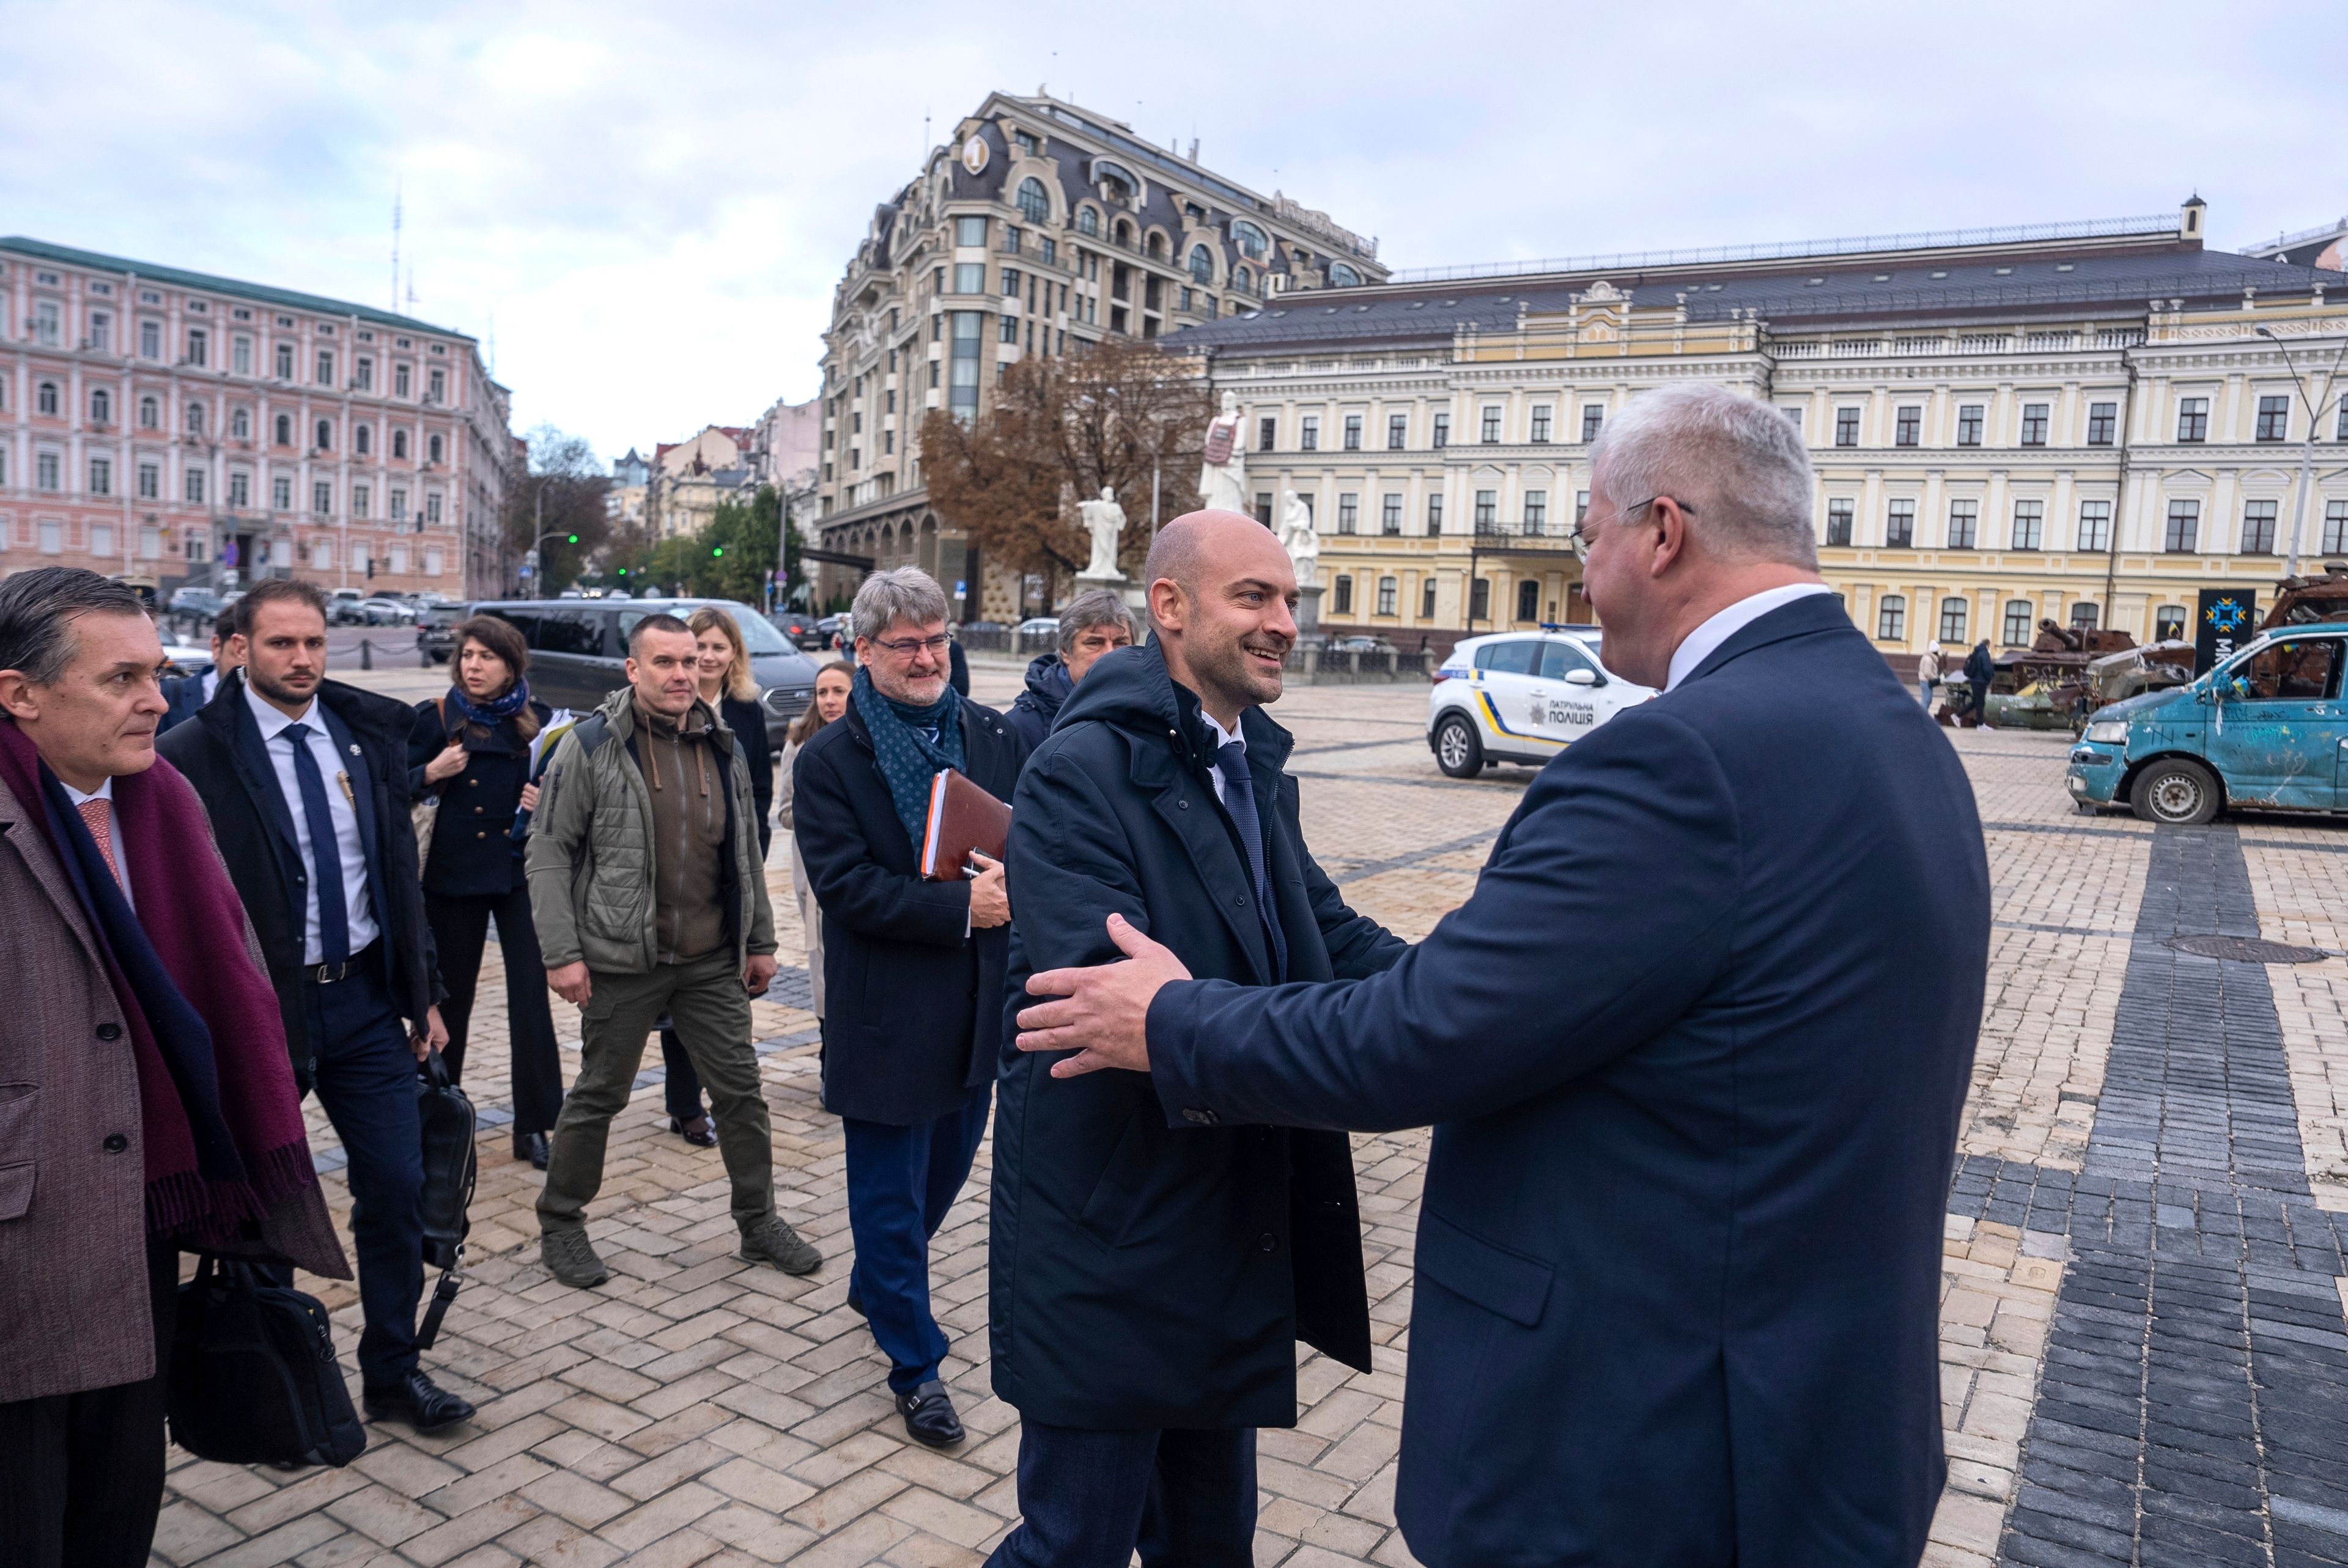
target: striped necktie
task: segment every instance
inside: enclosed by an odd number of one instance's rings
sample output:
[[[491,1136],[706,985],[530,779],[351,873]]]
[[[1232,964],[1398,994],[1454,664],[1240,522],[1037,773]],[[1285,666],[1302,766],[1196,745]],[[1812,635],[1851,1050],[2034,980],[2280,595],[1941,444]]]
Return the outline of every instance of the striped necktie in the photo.
[[[98,849],[118,886],[123,886],[121,872],[116,860],[110,828],[110,801],[104,798],[90,798],[77,803],[77,810],[94,840]]]

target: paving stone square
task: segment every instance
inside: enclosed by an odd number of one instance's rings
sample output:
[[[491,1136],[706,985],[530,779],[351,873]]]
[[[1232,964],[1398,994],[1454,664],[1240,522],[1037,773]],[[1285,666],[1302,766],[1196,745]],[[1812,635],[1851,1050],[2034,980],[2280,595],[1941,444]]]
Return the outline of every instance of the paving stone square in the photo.
[[[1941,1348],[1950,1477],[1926,1563],[2348,1563],[2348,827],[2273,816],[2160,833],[2127,817],[2075,815],[2060,784],[2067,736],[1988,731],[1951,734],[1978,792],[1996,902],[1983,1025],[1946,1222]],[[485,958],[468,1085],[481,1110],[480,1174],[466,1285],[427,1366],[480,1407],[477,1421],[427,1439],[385,1425],[347,1470],[291,1473],[199,1462],[176,1450],[154,1561],[170,1564],[889,1564],[936,1568],[979,1563],[1014,1522],[1017,1416],[989,1393],[985,1336],[987,1147],[932,1251],[936,1307],[955,1347],[945,1370],[971,1438],[950,1454],[910,1444],[884,1394],[885,1364],[844,1298],[850,1256],[839,1124],[816,1103],[817,1040],[785,860],[768,866],[786,973],[753,1019],[772,1116],[781,1213],[827,1253],[823,1269],[799,1280],[737,1261],[721,1162],[667,1132],[654,1042],[613,1136],[591,1227],[613,1278],[593,1292],[557,1285],[536,1262],[536,1172],[511,1157],[499,961]],[[1424,742],[1424,685],[1294,689],[1274,712],[1295,732],[1307,839],[1355,907],[1414,938],[1463,900],[1530,774],[1505,767],[1467,783],[1442,778]],[[1261,1564],[1411,1563],[1391,1513],[1425,1132],[1355,1137],[1376,1354],[1372,1375],[1301,1357],[1299,1424],[1262,1434]],[[2320,962],[2271,966],[2199,957],[2166,945],[2188,934],[2243,935],[2325,950]],[[357,1299],[349,1286],[304,1279],[329,1306],[355,1398]],[[338,1220],[348,1208],[335,1134],[313,1104],[309,1127]],[[1008,701],[1018,669],[982,659],[973,673],[981,701]],[[387,671],[373,683],[419,697],[438,682]],[[576,1071],[577,1014],[557,999],[557,1029]]]

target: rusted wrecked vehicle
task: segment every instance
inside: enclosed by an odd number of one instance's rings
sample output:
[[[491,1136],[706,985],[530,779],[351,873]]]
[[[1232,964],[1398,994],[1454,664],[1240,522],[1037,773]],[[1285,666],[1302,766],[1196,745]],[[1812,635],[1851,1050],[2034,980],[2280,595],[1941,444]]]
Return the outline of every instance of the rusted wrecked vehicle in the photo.
[[[2137,651],[2134,639],[2126,631],[2062,627],[2052,620],[2042,620],[2031,648],[2011,649],[1998,655],[1986,704],[1987,723],[1993,727],[2078,731],[2091,698],[2090,669],[2097,659]],[[1968,692],[1942,722],[1971,726]],[[2190,648],[2186,652],[2189,676]]]
[[[2276,597],[2260,627],[2262,630],[2348,620],[2348,562],[2326,562],[2321,573],[2284,579],[2278,584]]]

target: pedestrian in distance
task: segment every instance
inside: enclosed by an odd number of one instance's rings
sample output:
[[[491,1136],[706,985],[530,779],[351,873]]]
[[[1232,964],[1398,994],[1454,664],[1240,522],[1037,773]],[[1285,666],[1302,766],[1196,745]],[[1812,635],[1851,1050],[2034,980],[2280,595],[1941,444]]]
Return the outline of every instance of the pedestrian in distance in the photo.
[[[1974,647],[1964,662],[1963,672],[1970,690],[1971,710],[1977,726],[1987,727],[1986,699],[1996,671],[1988,639],[1983,638]]]
[[[411,815],[407,748],[415,714],[406,703],[327,679],[324,595],[304,580],[266,579],[241,600],[235,647],[242,661],[194,720],[164,735],[157,749],[194,784],[259,940],[278,999],[295,1082],[317,1094],[345,1148],[364,1328],[357,1347],[364,1404],[370,1419],[398,1419],[427,1432],[471,1418],[472,1405],[436,1384],[419,1365],[415,1320],[422,1286],[422,1158],[417,1067],[448,1040],[436,1002],[442,994],[420,882]]]
[[[1126,919],[1113,922],[1124,963],[1035,976],[1018,1047],[1060,1053],[1054,1076],[1146,1070],[1153,1123],[1436,1129],[1423,1191],[1395,1512],[1412,1554],[1431,1568],[1517,1563],[1847,1568],[1918,1562],[1945,1481],[1937,1342],[1944,1207],[1982,1002],[1990,917],[1987,864],[1972,793],[1961,765],[1817,574],[1812,466],[1798,435],[1767,402],[1694,384],[1649,393],[1613,417],[1594,446],[1584,573],[1609,671],[1662,692],[1576,743],[1540,772],[1498,837],[1471,896],[1391,968],[1366,979],[1270,989],[1200,978]],[[1182,1212],[1173,1194],[1130,1224],[1165,1225]]]
[[[235,605],[218,612],[210,638],[211,668],[200,673],[174,677],[162,683],[167,711],[158,727],[159,735],[194,715],[215,694],[220,680],[239,664],[232,647],[237,628],[238,610]]]
[[[799,1276],[819,1268],[822,1256],[776,1212],[769,1117],[751,1036],[750,998],[764,994],[776,972],[774,927],[761,865],[749,768],[737,736],[698,694],[699,652],[693,630],[674,616],[652,613],[630,629],[625,685],[556,742],[533,815],[527,856],[533,910],[551,988],[582,1010],[582,1063],[551,1137],[550,1164],[537,1206],[544,1266],[564,1285],[592,1288],[610,1276],[585,1231],[585,1211],[599,1191],[611,1120],[627,1105],[649,1032],[667,1014],[710,1097],[743,1259]]]
[[[166,1393],[182,1250],[221,1253],[351,1277],[314,1175],[273,991],[195,794],[152,744],[163,711],[160,643],[134,591],[88,570],[55,567],[19,570],[0,586],[0,971],[9,978],[12,1004],[0,1014],[0,1560],[16,1568],[144,1568],[164,1489]]]
[[[1028,666],[1024,688],[1004,716],[1032,749],[1042,744],[1077,680],[1104,654],[1138,641],[1133,613],[1117,592],[1093,589],[1076,596],[1060,611],[1056,650],[1038,655]]]
[[[407,744],[408,787],[416,799],[437,798],[436,822],[422,868],[425,911],[434,937],[446,996],[440,1009],[449,1040],[442,1052],[452,1079],[462,1079],[481,960],[490,923],[497,927],[508,1009],[514,1157],[542,1170],[563,1093],[557,1042],[530,907],[522,840],[514,831],[520,815],[535,809],[539,792],[530,780],[534,743],[553,713],[531,697],[527,680],[529,652],[519,629],[494,615],[478,615],[452,628],[454,682],[447,695],[418,704]]]
[[[696,639],[698,695],[716,711],[723,723],[733,732],[749,764],[761,866],[765,864],[771,843],[775,761],[760,702],[762,694],[752,677],[749,658],[732,614],[712,605],[695,610],[686,621]],[[664,1069],[664,1099],[672,1131],[700,1148],[716,1146],[716,1132],[703,1110],[701,1084],[671,1021],[661,1020],[658,1031]]]
[[[778,768],[778,823],[785,832],[796,907],[805,943],[814,1012],[819,1024],[825,1014],[825,985],[820,910],[795,832],[795,777],[798,759],[809,741],[829,724],[838,722],[847,711],[853,684],[854,666],[845,660],[836,660],[818,670],[809,706],[790,725]]]
[[[911,1438],[933,1447],[952,1446],[964,1435],[941,1372],[949,1346],[931,1310],[928,1247],[964,1183],[986,1122],[1000,1035],[1010,907],[1001,865],[988,864],[969,880],[924,880],[919,861],[934,775],[950,768],[998,799],[1008,802],[1027,748],[1000,715],[961,696],[948,684],[947,599],[935,581],[914,568],[872,573],[859,589],[851,614],[859,667],[843,717],[813,734],[796,759],[794,831],[820,912],[828,1001],[823,1020],[823,1105],[843,1119],[850,1222],[857,1255],[848,1295],[891,1363],[887,1384]]]
[[[1935,692],[1942,678],[1945,667],[1945,658],[1941,643],[1932,640],[1920,659],[1918,668],[1918,679],[1921,706],[1928,714],[1931,712]]]
[[[1058,1568],[1128,1561],[1138,1544],[1144,1563],[1242,1567],[1252,1562],[1257,1498],[1256,1428],[1295,1425],[1298,1339],[1365,1373],[1372,1368],[1370,1329],[1350,1143],[1341,1132],[1167,1124],[1145,1076],[1118,1072],[1056,1084],[1043,1059],[1011,1051],[1001,1065],[989,1259],[994,1391],[1022,1413],[1017,1485],[1023,1522],[994,1553],[996,1568]],[[1006,864],[1015,894],[1008,1007],[1017,1011],[1027,974],[1115,958],[1106,922],[1114,914],[1181,956],[1190,971],[1251,987],[1377,974],[1405,952],[1405,944],[1349,907],[1303,844],[1297,783],[1282,771],[1292,738],[1263,712],[1282,693],[1281,661],[1296,639],[1294,569],[1273,534],[1242,513],[1207,510],[1175,519],[1155,537],[1143,574],[1157,642],[1092,661],[1019,780]]]

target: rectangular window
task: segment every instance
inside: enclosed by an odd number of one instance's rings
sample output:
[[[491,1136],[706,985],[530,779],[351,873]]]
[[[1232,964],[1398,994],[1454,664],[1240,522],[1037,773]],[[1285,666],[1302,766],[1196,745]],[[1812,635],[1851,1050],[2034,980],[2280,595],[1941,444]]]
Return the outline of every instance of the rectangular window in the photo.
[[[1581,443],[1586,445],[1596,440],[1602,426],[1604,415],[1603,405],[1584,405],[1581,410]]]
[[[2023,408],[2020,442],[2024,446],[2044,446],[2048,440],[2050,405],[2045,404],[2025,404]]]
[[[1921,407],[1917,405],[1899,406],[1895,412],[1895,446],[1908,447],[1919,446],[1921,437]]]
[[[88,459],[88,493],[94,496],[107,496],[111,494],[112,462],[109,457],[93,456]]]
[[[1912,547],[1915,503],[1912,499],[1891,499],[1888,504],[1886,528],[1886,545],[1894,548]]]
[[[1481,410],[1479,440],[1483,444],[1496,444],[1499,442],[1501,434],[1502,410],[1498,407],[1486,407]]]
[[[91,523],[89,530],[89,547],[92,553],[102,558],[111,556],[115,549],[113,527],[109,524]]]
[[[2003,628],[2003,642],[2005,647],[2028,648],[2034,641],[2034,608],[2031,601],[2016,600],[2006,602]],[[1960,637],[1952,641],[1962,642]]]
[[[1978,536],[1978,501],[1970,499],[1951,501],[1948,522],[1947,547],[1953,549],[1970,549],[1975,548]]]
[[[1039,240],[1039,253],[1041,261],[1047,266],[1056,264],[1056,241],[1049,237],[1044,237]]]
[[[111,354],[111,318],[107,312],[92,312],[88,319],[90,348],[100,354]]]
[[[1384,576],[1378,579],[1375,613],[1381,616],[1393,617],[1397,613],[1397,600],[1398,586],[1397,579],[1391,576]]]
[[[316,353],[315,372],[315,383],[320,385],[332,386],[334,380],[334,355],[330,351],[321,350]]]
[[[2082,551],[2106,551],[2110,546],[2111,502],[2103,500],[2086,500],[2080,504],[2076,548]]]
[[[143,499],[160,499],[160,469],[157,463],[144,462],[139,465],[137,478],[137,495]]]
[[[1001,290],[1003,296],[1014,299],[1020,296],[1022,285],[1020,269],[1006,267],[1002,269]]]
[[[355,379],[356,389],[362,391],[372,391],[373,360],[367,357],[360,357],[355,361]]]
[[[2117,404],[2109,402],[2097,402],[2090,405],[2086,441],[2088,446],[2112,446],[2116,440]]]
[[[2209,415],[2209,399],[2205,397],[2188,397],[2180,400],[2176,440],[2181,443],[2197,443],[2206,441],[2208,435]]]
[[[201,505],[204,502],[206,490],[205,472],[202,468],[191,466],[185,471],[183,477],[183,488],[184,499],[190,504]]]
[[[425,521],[427,525],[438,526],[442,520],[442,496],[438,492],[429,492],[426,497]]]
[[[438,548],[427,547],[422,551],[423,575],[437,578],[443,574],[443,551]]]
[[[1350,414],[1344,416],[1343,434],[1343,448],[1352,452],[1362,448],[1363,416],[1356,414]]]
[[[948,392],[949,411],[965,425],[975,419],[979,395],[979,366],[983,315],[975,312],[953,312],[951,368]]]
[[[42,346],[56,347],[59,343],[61,315],[59,303],[52,301],[40,301],[35,305],[34,333],[35,340]]]
[[[1390,493],[1382,497],[1381,512],[1381,533],[1385,536],[1400,536],[1402,529],[1404,497],[1398,493]]]
[[[998,342],[1014,344],[1018,342],[1019,319],[1005,313],[999,318]]]
[[[1389,415],[1386,435],[1386,446],[1389,450],[1402,450],[1406,446],[1407,425],[1407,415],[1403,414]]]
[[[394,393],[396,397],[406,399],[411,395],[412,381],[412,367],[403,362],[394,367]]]
[[[141,559],[154,560],[160,559],[162,553],[162,533],[160,528],[150,526],[141,526],[139,536],[139,554]]]
[[[2042,548],[2044,508],[2044,501],[2033,500],[2017,500],[2013,507],[2011,548],[2016,550],[2037,550]]]
[[[232,361],[233,373],[239,375],[251,375],[252,367],[252,343],[250,337],[240,335],[232,340]]]
[[[1358,518],[1358,495],[1354,493],[1341,493],[1338,497],[1337,515],[1337,532],[1342,535],[1352,535],[1357,533]]]
[[[230,473],[228,487],[228,505],[233,509],[240,509],[250,506],[251,476],[243,470],[236,470]]]
[[[38,523],[38,548],[44,554],[62,554],[64,531],[62,522],[44,519]]]
[[[1524,532],[1529,536],[1540,536],[1545,531],[1547,512],[1547,492],[1543,490],[1528,490],[1524,495],[1523,510]]]
[[[1427,537],[1439,537],[1443,529],[1444,497],[1439,492],[1428,497],[1426,529]]]
[[[2245,506],[2240,549],[2242,554],[2272,555],[2274,551],[2278,503],[2273,500],[2250,500]]]
[[[1432,446],[1438,449],[1448,447],[1451,417],[1447,412],[1439,412],[1433,415]]]
[[[985,269],[983,262],[961,262],[955,264],[953,272],[953,292],[971,294],[984,292]]]
[[[2094,602],[2083,600],[2074,604],[2070,611],[2070,624],[2074,630],[2092,631],[2097,629],[2100,623],[2099,606]]]
[[[440,404],[446,400],[446,372],[439,368],[434,368],[429,371],[427,402],[430,404]]]
[[[1529,440],[1537,444],[1546,444],[1551,440],[1552,408],[1546,404],[1533,406],[1530,417]]]
[[[2199,500],[2178,499],[2169,501],[2167,517],[2164,547],[2167,551],[2173,553],[2194,553],[2198,547]]]
[[[2348,500],[2333,500],[2326,503],[2322,527],[2321,552],[2328,556],[2348,551]]]
[[[1437,614],[1437,582],[1434,577],[1430,576],[1423,580],[1420,599],[1419,620],[1431,621]]]
[[[191,328],[187,334],[187,362],[191,366],[202,367],[208,365],[208,333],[205,330]]]
[[[150,360],[160,360],[161,356],[161,323],[143,319],[139,323],[139,357]]]
[[[1275,416],[1264,416],[1259,418],[1259,450],[1268,452],[1276,449],[1277,420]]]
[[[1307,452],[1318,450],[1319,417],[1306,415],[1302,421],[1300,449]]]
[[[959,247],[981,247],[984,246],[987,220],[983,216],[960,216],[955,219],[955,242]]]
[[[61,459],[58,454],[46,451],[37,454],[36,460],[36,487],[43,491],[58,491],[61,487]]]
[[[1906,601],[1900,595],[1886,595],[1879,600],[1877,636],[1878,641],[1905,641]]]
[[[1836,447],[1854,447],[1859,446],[1861,411],[1857,407],[1846,406],[1836,409],[1835,441]]]
[[[313,512],[319,516],[329,516],[332,510],[333,490],[331,481],[320,480],[313,482]]]
[[[274,374],[277,379],[289,382],[294,378],[294,350],[292,344],[280,343],[275,347]]]
[[[1852,542],[1855,509],[1854,500],[1838,497],[1828,502],[1826,544],[1834,547],[1849,547]]]
[[[1961,446],[1978,446],[1982,444],[1984,422],[1984,405],[1966,405],[1959,406],[1957,427],[1957,445]]]
[[[1489,580],[1478,578],[1473,580],[1470,586],[1469,620],[1471,621],[1489,619]]]
[[[291,511],[293,507],[293,479],[290,476],[279,475],[273,477],[273,509],[281,512]]]
[[[314,540],[312,546],[311,563],[313,569],[324,571],[332,569],[334,559],[332,541],[324,539]]]
[[[1352,611],[1353,580],[1351,575],[1340,575],[1335,578],[1332,596],[1334,612],[1339,615],[1348,614]]]
[[[1473,520],[1475,528],[1479,532],[1491,531],[1497,525],[1497,491],[1492,489],[1478,489],[1475,494]]]
[[[2289,400],[2287,396],[2261,396],[2259,400],[2254,439],[2260,442],[2282,442],[2288,438]]]
[[[1962,597],[1951,596],[1941,601],[1938,635],[1939,641],[1947,645],[1962,646],[1966,641],[1966,624],[1968,617],[1968,601]]]
[[[1016,254],[1020,251],[1022,241],[1022,229],[1014,225],[1005,225],[1000,250],[1006,253]]]
[[[365,518],[371,515],[371,486],[363,483],[353,487],[351,510],[353,518]]]

